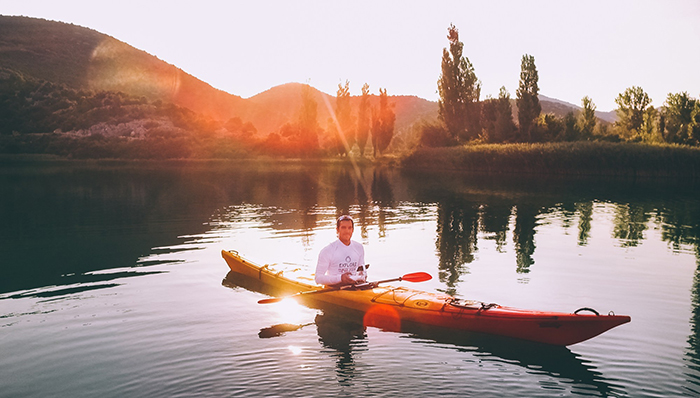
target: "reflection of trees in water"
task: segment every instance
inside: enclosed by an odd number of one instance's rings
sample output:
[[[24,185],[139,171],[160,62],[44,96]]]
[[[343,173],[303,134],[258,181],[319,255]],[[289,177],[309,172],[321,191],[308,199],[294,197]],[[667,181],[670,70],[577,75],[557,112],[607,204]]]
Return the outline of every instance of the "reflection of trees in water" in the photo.
[[[356,178],[347,168],[343,168],[338,174],[336,180],[334,198],[337,216],[345,214],[349,214],[351,206],[356,203]]]
[[[384,168],[373,168],[370,173],[365,169],[356,169],[347,167],[340,169],[335,179],[334,196],[337,216],[351,213],[356,207],[359,213],[357,215],[363,239],[367,237],[367,228],[374,223],[374,219],[376,215],[376,224],[379,229],[380,237],[385,236],[386,228],[387,209],[393,207],[394,197],[392,185],[388,170]],[[372,214],[372,205],[377,206],[377,214]]]
[[[473,262],[475,253],[477,249],[477,237],[479,214],[479,206],[474,203],[450,199],[446,199],[438,204],[437,215],[437,233],[436,246],[440,255],[440,280],[446,284],[448,288],[446,292],[450,294],[454,294],[461,275],[469,271],[464,265]]]
[[[688,339],[689,349],[687,353],[689,364],[688,366],[696,371],[700,371],[700,247],[696,247],[697,267],[694,275],[691,293],[692,314],[690,319],[691,329],[691,333]],[[695,380],[695,384],[699,381]]]
[[[618,204],[615,206],[614,225],[614,230],[613,234],[615,238],[620,239],[623,247],[636,247],[644,238],[644,233],[647,228],[647,224],[650,218],[643,206],[632,204]]]
[[[588,240],[590,237],[591,224],[593,211],[593,202],[587,202],[575,203],[576,211],[579,215],[578,240],[578,246],[584,246],[588,244]]]
[[[386,209],[393,206],[394,196],[392,187],[388,175],[388,170],[381,168],[379,169],[374,169],[372,185],[372,198],[374,203],[378,208],[378,220],[379,236],[384,237],[386,233]]]
[[[499,251],[504,246],[511,216],[511,208],[515,209],[515,224],[513,232],[513,239],[516,252],[517,273],[527,273],[534,262],[533,256],[535,249],[534,236],[539,207],[529,204],[512,205],[501,202],[492,205],[451,198],[447,198],[438,202],[437,215],[437,228],[436,247],[439,253],[440,280],[447,285],[447,293],[453,294],[462,274],[468,273],[468,269],[465,265],[473,262],[475,254],[478,250],[478,232],[484,232],[496,241]]]
[[[481,231],[486,234],[485,239],[495,241],[497,251],[502,253],[506,242],[507,233],[509,229],[509,224],[513,205],[499,202],[488,203],[481,205]]]
[[[661,228],[661,236],[663,240],[671,244],[672,248],[677,251],[684,247],[693,247],[695,253],[697,266],[694,274],[691,292],[691,305],[692,311],[690,321],[691,332],[688,338],[688,349],[686,353],[686,366],[696,372],[700,371],[700,203],[696,201],[685,201],[681,202],[674,202],[672,206],[664,206],[659,209],[657,217]],[[700,393],[698,386],[700,382],[696,375],[688,374],[688,380],[687,387],[693,391],[696,395]]]
[[[533,256],[535,249],[534,235],[538,212],[537,208],[528,204],[522,204],[516,206],[515,224],[513,234],[513,238],[516,254],[516,271],[519,273],[530,273],[530,266],[534,264]]]
[[[316,227],[317,217],[313,209],[317,206],[318,200],[319,172],[310,169],[307,173],[302,174],[298,185],[299,201],[298,209],[300,209],[302,214],[302,223],[304,231],[311,231]]]

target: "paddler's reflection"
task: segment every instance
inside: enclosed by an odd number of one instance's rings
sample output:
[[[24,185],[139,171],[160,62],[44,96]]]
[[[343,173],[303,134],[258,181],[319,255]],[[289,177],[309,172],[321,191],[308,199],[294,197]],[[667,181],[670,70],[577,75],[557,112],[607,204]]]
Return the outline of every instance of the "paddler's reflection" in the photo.
[[[315,322],[320,343],[326,348],[331,349],[330,353],[336,360],[336,370],[339,382],[342,384],[347,384],[354,378],[356,370],[354,355],[358,352],[365,351],[367,346],[367,339],[366,330],[361,321],[358,321],[327,313],[319,314],[315,318]]]
[[[294,324],[284,323],[262,328],[258,334],[259,338],[271,338],[280,336],[315,324],[320,342],[324,348],[323,352],[328,354],[336,360],[336,371],[340,385],[349,385],[356,372],[355,360],[354,355],[367,349],[367,337],[366,330],[361,317],[354,318],[347,314],[343,315],[337,314],[325,309],[323,313],[318,313],[315,317],[314,322],[303,324]]]

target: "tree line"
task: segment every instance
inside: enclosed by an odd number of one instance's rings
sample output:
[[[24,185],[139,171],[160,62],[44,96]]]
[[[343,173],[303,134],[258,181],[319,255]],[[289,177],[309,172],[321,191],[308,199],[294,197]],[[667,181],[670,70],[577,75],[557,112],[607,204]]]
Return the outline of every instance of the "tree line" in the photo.
[[[664,104],[658,109],[653,107],[651,97],[640,87],[635,86],[628,88],[615,99],[618,121],[613,124],[600,121],[595,115],[596,106],[590,97],[584,97],[581,102],[582,108],[578,115],[572,111],[562,117],[551,114],[543,114],[539,100],[538,73],[533,56],[527,54],[522,56],[520,78],[515,100],[511,101],[510,93],[503,85],[500,89],[498,98],[488,98],[480,100],[481,82],[476,75],[474,66],[463,53],[463,44],[459,39],[459,31],[454,25],[449,25],[447,38],[450,46],[444,48],[438,85],[439,100],[438,123],[423,125],[421,133],[421,144],[425,146],[449,146],[467,143],[552,142],[591,140],[700,145],[700,101],[690,96],[687,92],[669,93]],[[517,124],[513,118],[513,101],[516,106]]]
[[[358,105],[354,110],[351,101],[349,80],[344,83],[339,84],[335,99],[335,103],[330,110],[330,116],[326,123],[326,129],[322,128],[318,121],[318,104],[309,85],[303,85],[301,92],[301,103],[296,120],[285,123],[279,130],[268,135],[261,147],[262,151],[271,154],[285,156],[299,156],[303,157],[325,155],[347,156],[355,149],[362,158],[366,155],[366,150],[371,149],[373,157],[378,157],[385,153],[394,135],[396,117],[386,89],[379,88],[378,104],[373,106],[368,83],[364,83]]]
[[[16,71],[0,68],[0,153],[20,154],[51,154],[64,157],[83,158],[163,159],[176,158],[230,158],[244,156],[254,150],[255,144],[248,139],[257,132],[253,125],[236,117],[224,122],[204,117],[186,108],[157,100],[152,102],[144,97],[132,96],[121,92],[78,90],[62,85],[26,76]]]
[[[362,156],[370,149],[375,157],[385,153],[394,133],[395,114],[386,89],[379,89],[378,104],[374,104],[367,83],[363,87],[358,109],[354,109],[350,104],[349,83],[340,84],[332,114],[324,130],[318,122],[318,105],[312,88],[307,85],[302,86],[300,106],[296,120],[286,123],[277,131],[263,137],[259,136],[255,127],[237,117],[224,121],[212,120],[181,106],[129,95],[121,92],[78,90],[64,85],[30,77],[10,69],[0,69],[0,153],[50,154],[75,158],[137,158],[156,159],[179,158],[237,158],[260,154],[279,156],[325,156],[334,154],[345,156],[354,149]]]

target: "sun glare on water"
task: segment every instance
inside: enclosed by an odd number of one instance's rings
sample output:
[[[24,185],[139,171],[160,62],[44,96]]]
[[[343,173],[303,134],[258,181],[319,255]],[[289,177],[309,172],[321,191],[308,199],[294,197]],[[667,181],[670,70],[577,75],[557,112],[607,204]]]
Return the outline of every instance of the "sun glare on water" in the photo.
[[[293,299],[286,299],[274,304],[274,308],[277,313],[277,323],[282,323],[297,324],[306,323],[314,317],[309,314],[309,309],[299,304]]]

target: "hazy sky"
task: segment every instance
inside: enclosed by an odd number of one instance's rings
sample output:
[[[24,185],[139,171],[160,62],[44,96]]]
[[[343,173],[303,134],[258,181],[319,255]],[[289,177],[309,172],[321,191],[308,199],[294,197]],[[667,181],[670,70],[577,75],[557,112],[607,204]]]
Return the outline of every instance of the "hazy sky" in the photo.
[[[655,106],[663,104],[668,93],[686,91],[693,97],[700,97],[700,0],[628,1],[603,0],[477,1],[384,1],[378,0],[326,1],[182,1],[122,0],[109,2],[73,0],[0,0],[0,14],[28,16],[73,23],[105,33],[170,63],[222,90],[247,98],[275,86],[290,82],[307,82],[326,93],[335,94],[339,83],[349,79],[351,94],[359,95],[362,84],[368,83],[373,94],[382,86],[391,95],[414,95],[436,101],[442,49],[447,46],[447,28],[452,23],[459,29],[460,39],[465,44],[464,55],[470,59],[482,84],[482,97],[497,96],[500,87],[504,85],[514,98],[519,79],[521,57],[525,54],[533,55],[539,74],[539,93],[579,105],[583,96],[589,95],[600,111],[615,109],[614,98],[628,87],[640,86],[650,95]]]

